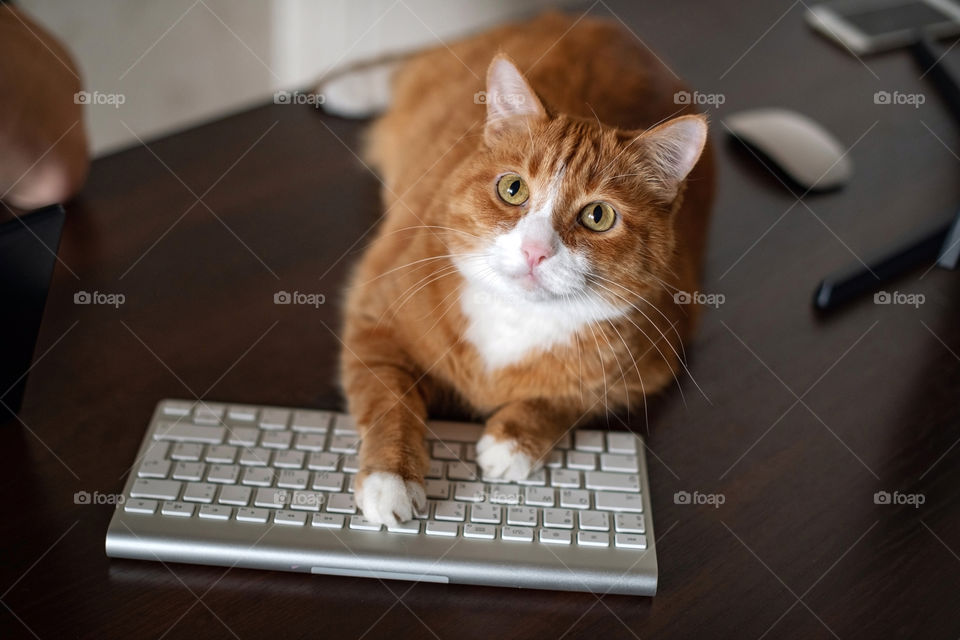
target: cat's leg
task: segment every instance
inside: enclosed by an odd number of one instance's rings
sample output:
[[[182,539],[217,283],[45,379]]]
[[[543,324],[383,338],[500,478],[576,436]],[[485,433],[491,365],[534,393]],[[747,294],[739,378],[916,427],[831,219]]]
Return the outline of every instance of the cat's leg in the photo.
[[[424,438],[426,411],[425,388],[418,384],[419,375],[390,336],[377,329],[347,331],[342,364],[344,386],[351,413],[356,420],[362,441],[359,453],[360,468],[355,481],[356,504],[367,518],[388,525],[409,520],[426,506],[423,478],[429,462]]]
[[[485,477],[498,478],[512,481],[521,480],[544,465],[552,449],[567,431],[571,430],[582,414],[577,405],[559,400],[548,400],[535,399],[510,403],[503,406],[488,419],[482,436],[477,444],[477,461]]]

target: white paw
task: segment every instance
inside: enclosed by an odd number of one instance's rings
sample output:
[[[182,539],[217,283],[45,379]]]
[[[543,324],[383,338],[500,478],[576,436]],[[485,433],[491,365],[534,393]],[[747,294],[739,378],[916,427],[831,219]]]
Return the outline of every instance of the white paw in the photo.
[[[390,526],[413,519],[415,511],[422,511],[427,504],[423,485],[414,481],[404,481],[399,475],[386,472],[373,472],[365,478],[355,496],[357,504],[367,519]]]
[[[484,477],[503,479],[510,481],[516,481],[524,479],[534,470],[535,462],[531,457],[520,451],[517,443],[514,439],[498,440],[489,435],[483,435],[477,444],[477,461],[482,470]]]
[[[382,112],[389,106],[390,98],[391,77],[396,66],[392,63],[383,63],[337,75],[327,80],[321,80],[318,92],[324,96],[323,109],[330,114],[348,118],[366,118]]]

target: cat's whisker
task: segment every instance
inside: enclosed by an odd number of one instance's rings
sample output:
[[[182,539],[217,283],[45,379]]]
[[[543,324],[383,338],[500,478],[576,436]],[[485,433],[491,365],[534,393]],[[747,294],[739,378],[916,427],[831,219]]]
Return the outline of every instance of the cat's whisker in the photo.
[[[377,326],[379,326],[385,316],[395,307],[397,311],[405,304],[407,300],[418,292],[425,286],[438,279],[458,272],[456,265],[451,264],[440,268],[438,271],[433,271],[422,278],[406,289],[389,305],[385,309],[378,320]]]
[[[421,229],[436,229],[463,234],[475,239],[486,242],[484,238],[463,230],[441,225],[429,225],[424,224],[420,225],[413,225],[397,229],[383,235],[386,236],[406,231],[411,231]]]
[[[453,253],[436,256],[432,256],[413,261],[393,268],[365,282],[348,287],[347,289],[358,288],[369,284],[399,270],[419,264],[421,269],[427,263],[432,261],[456,258],[461,258],[484,255],[483,254],[459,253]]]
[[[613,346],[605,332],[598,326],[598,329],[605,340],[611,353],[615,359],[621,373],[620,380],[623,382],[626,402],[627,414],[629,419],[630,407],[630,394],[625,372],[618,356]],[[586,294],[578,292],[578,297],[588,304],[587,306],[594,323],[598,322],[598,316],[593,312],[597,304],[595,300],[591,300]]]

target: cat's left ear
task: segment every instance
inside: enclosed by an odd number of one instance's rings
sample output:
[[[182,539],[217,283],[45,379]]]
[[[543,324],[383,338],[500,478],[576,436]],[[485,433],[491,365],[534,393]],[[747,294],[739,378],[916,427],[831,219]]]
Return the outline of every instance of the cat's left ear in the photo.
[[[672,201],[676,196],[682,183],[698,161],[703,150],[707,139],[707,126],[706,117],[702,115],[685,115],[673,119],[646,132],[641,137],[646,153],[648,167],[653,173],[652,178],[665,200]]]
[[[547,117],[545,109],[537,96],[515,64],[505,54],[498,54],[488,66],[486,90],[476,95],[483,97],[486,104],[487,114],[484,135],[485,141],[489,144],[493,143],[501,134],[519,127],[526,131],[530,119],[539,119]]]

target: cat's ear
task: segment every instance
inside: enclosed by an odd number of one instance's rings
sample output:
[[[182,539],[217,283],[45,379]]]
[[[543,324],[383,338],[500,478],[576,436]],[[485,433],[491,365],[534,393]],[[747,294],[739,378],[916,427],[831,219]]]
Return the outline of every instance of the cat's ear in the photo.
[[[675,118],[644,133],[641,137],[646,153],[647,169],[652,172],[653,182],[666,200],[671,201],[676,197],[679,187],[696,164],[704,148],[707,138],[707,128],[706,117],[702,115],[686,115]]]
[[[484,135],[485,140],[489,144],[493,142],[504,132],[521,126],[525,131],[529,123],[528,119],[546,118],[546,111],[536,94],[513,62],[505,54],[498,54],[488,66],[486,90],[476,95],[482,96],[486,104],[487,114]]]

